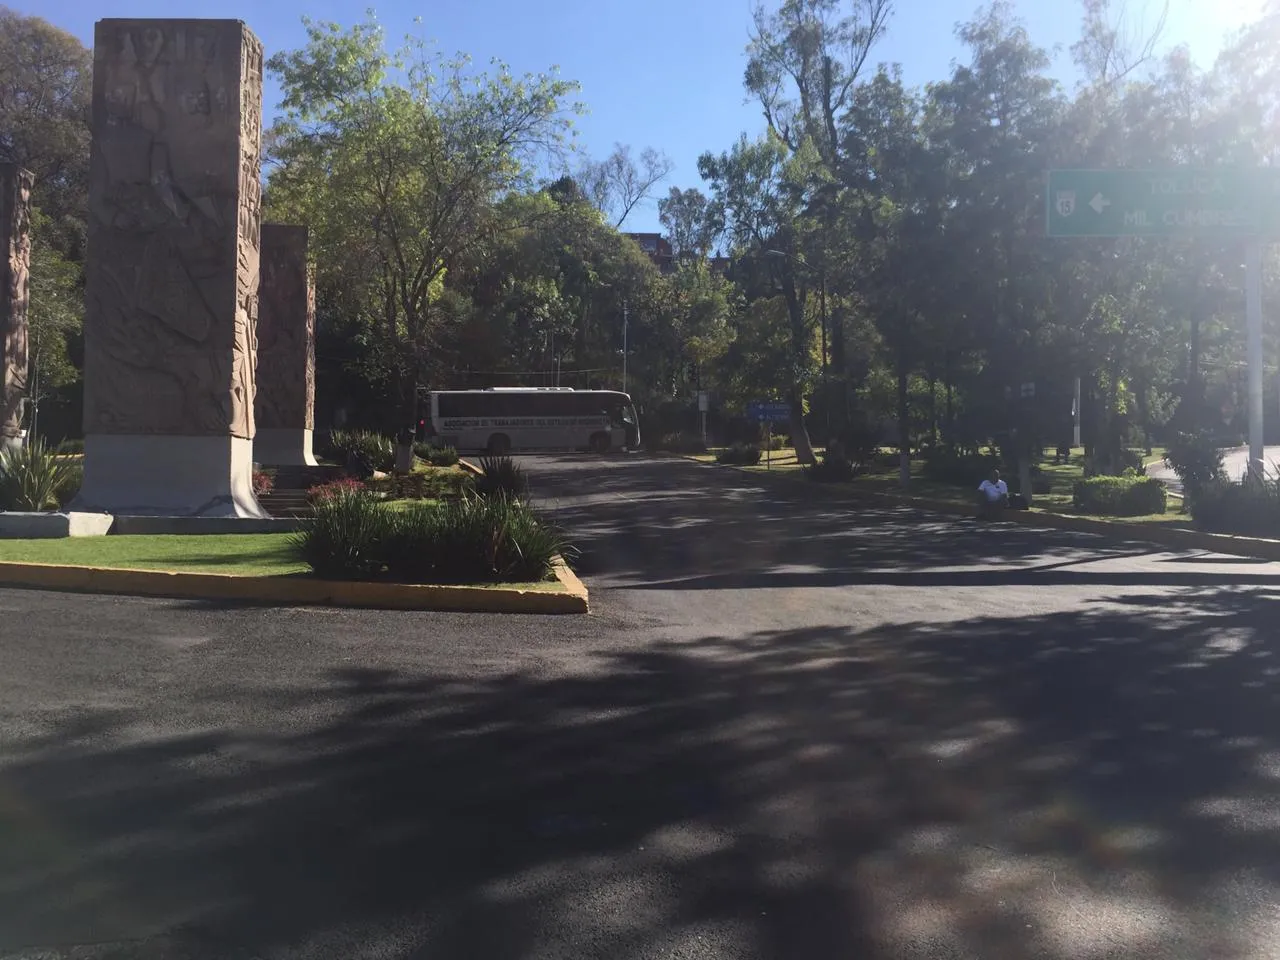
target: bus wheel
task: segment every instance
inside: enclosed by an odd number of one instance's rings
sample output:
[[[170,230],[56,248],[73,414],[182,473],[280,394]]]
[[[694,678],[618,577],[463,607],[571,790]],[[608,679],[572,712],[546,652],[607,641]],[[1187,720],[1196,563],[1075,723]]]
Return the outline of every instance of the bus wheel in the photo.
[[[490,455],[497,456],[505,456],[511,451],[511,443],[509,437],[504,434],[494,434],[489,439],[487,447],[487,451]]]
[[[601,433],[597,433],[592,436],[590,440],[590,447],[592,452],[600,454],[608,453],[611,448],[611,439],[607,434]]]

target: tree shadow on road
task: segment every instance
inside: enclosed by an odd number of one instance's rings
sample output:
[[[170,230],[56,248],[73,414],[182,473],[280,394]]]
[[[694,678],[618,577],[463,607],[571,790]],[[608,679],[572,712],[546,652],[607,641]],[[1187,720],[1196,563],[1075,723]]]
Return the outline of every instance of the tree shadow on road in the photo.
[[[978,522],[869,501],[841,503],[807,497],[803,488],[766,488],[740,472],[669,459],[626,464],[578,463],[570,471],[548,463],[538,479],[540,497],[582,552],[575,566],[585,576],[603,578],[607,586],[702,590],[879,584],[976,586],[1067,583],[1205,585],[1276,581],[1266,567],[1252,573],[1235,564],[1217,575],[1170,566],[1149,573],[1083,572],[1065,568],[1075,563],[1169,555],[1168,548],[1074,532]],[[979,569],[938,571],[940,567]]]
[[[67,726],[7,747],[0,776],[4,863],[0,896],[0,953],[23,943],[93,939],[177,926],[226,957],[248,942],[257,956],[514,957],[924,957],[1258,957],[1273,948],[1280,872],[1280,751],[1274,719],[1280,686],[1275,634],[1277,594],[1247,590],[1185,590],[1097,603],[1049,616],[906,624],[863,631],[833,626],[664,643],[599,654],[592,669],[568,675],[518,671],[481,679],[352,667],[313,689],[256,693],[253,729],[194,729],[182,736],[147,735],[144,716],[86,710]],[[248,696],[242,687],[212,683],[208,700]],[[300,708],[312,722],[285,720]]]

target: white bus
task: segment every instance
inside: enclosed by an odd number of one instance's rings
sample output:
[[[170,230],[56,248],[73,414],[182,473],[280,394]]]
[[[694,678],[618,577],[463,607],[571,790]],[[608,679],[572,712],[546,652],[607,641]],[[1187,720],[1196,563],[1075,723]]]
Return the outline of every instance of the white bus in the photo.
[[[638,421],[630,396],[622,392],[565,388],[491,388],[482,390],[431,391],[427,438],[440,446],[451,446],[462,452],[484,451],[496,455],[517,451],[550,450],[588,450],[601,453],[624,448],[637,448],[640,442]]]

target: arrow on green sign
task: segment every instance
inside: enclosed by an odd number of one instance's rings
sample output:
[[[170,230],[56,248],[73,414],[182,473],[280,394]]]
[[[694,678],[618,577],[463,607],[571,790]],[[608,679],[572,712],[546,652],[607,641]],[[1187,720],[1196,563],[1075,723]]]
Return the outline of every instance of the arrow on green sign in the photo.
[[[1246,237],[1262,237],[1280,234],[1280,168],[1228,169],[1179,168],[1163,170],[1052,170],[1048,175],[1046,230],[1050,237],[1207,235]]]

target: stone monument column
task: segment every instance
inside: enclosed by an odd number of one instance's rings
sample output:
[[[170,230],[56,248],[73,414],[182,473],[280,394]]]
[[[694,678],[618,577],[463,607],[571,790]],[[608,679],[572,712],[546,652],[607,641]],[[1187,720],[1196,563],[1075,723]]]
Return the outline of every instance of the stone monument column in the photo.
[[[308,264],[308,232],[305,226],[264,223],[261,230],[261,259],[257,351],[254,456],[257,463],[275,466],[316,466],[313,449],[315,370],[315,305],[314,282]]]
[[[20,444],[28,371],[28,321],[30,238],[30,195],[34,175],[14,163],[0,164],[0,447]]]
[[[141,516],[266,517],[251,488],[256,321],[258,292],[263,49],[243,22],[232,20],[108,19],[97,22],[95,34],[85,320],[85,479],[75,509]]]

